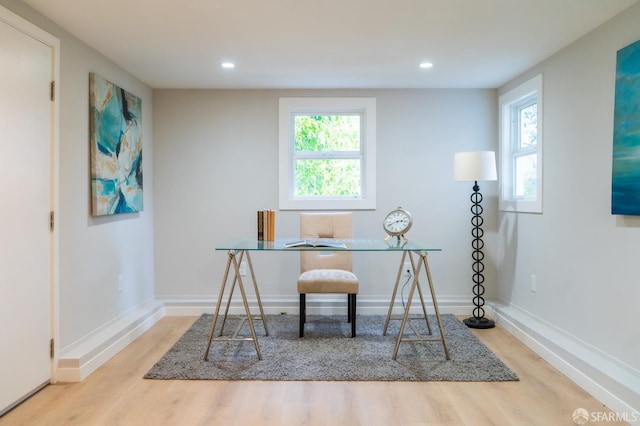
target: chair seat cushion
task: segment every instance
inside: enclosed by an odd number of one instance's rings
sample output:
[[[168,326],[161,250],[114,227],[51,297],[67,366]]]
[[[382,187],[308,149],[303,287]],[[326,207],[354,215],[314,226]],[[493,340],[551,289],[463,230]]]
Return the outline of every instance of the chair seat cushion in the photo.
[[[337,293],[358,294],[359,282],[356,276],[352,272],[338,269],[314,269],[302,273],[298,280],[298,291],[300,294],[315,293]]]

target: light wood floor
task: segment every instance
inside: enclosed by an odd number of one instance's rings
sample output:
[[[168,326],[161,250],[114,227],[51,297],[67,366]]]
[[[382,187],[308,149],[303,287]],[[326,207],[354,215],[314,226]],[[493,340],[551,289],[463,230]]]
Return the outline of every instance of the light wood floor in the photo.
[[[469,383],[441,382],[293,382],[241,381],[237,382],[144,380],[142,376],[186,330],[197,318],[189,317],[166,317],[81,383],[50,385],[0,419],[0,425],[154,425],[390,425],[573,425],[572,414],[579,407],[593,413],[607,411],[603,406],[500,327],[487,330],[474,330],[475,334],[507,364],[521,379],[516,382]]]

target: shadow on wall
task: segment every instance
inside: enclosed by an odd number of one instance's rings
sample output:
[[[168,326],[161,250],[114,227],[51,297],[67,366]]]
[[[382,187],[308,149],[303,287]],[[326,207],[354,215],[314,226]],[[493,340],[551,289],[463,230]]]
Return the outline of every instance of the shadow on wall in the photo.
[[[515,272],[517,256],[518,238],[517,227],[518,215],[508,212],[499,212],[500,222],[498,233],[498,280],[499,284],[498,295],[501,300],[505,302],[512,300],[512,294],[515,283]]]
[[[485,277],[491,278],[491,281],[485,284],[487,291],[487,297],[494,299],[499,295],[500,286],[499,285],[499,267],[500,255],[497,248],[499,244],[499,222],[498,197],[495,195],[489,195],[484,198],[483,204],[485,208],[483,215],[484,220],[483,227],[485,237],[485,243],[490,242],[494,244],[495,250],[485,249],[485,254],[486,258],[485,265]],[[472,232],[473,223],[470,222],[471,229],[469,230]]]

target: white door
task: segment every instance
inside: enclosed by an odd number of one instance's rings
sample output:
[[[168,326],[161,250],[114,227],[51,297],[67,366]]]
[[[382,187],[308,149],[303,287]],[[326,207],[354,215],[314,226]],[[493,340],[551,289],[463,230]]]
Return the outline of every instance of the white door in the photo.
[[[52,335],[51,316],[52,238],[48,218],[52,203],[51,165],[52,147],[52,104],[50,100],[50,82],[52,78],[52,53],[51,48],[0,19],[0,384],[0,414],[22,399],[48,383],[51,378],[50,341]]]

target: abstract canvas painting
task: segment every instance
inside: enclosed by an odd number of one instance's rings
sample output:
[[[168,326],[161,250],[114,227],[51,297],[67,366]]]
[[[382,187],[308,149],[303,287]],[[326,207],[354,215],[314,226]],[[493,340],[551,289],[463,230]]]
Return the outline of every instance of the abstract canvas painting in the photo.
[[[640,40],[617,52],[614,116],[612,185],[612,214],[627,215],[640,215]]]
[[[123,213],[138,212],[143,210],[143,184],[142,161],[141,124],[142,100],[95,73],[90,73],[90,125],[92,212],[93,216],[99,216]]]

